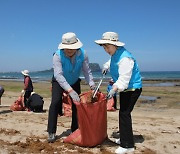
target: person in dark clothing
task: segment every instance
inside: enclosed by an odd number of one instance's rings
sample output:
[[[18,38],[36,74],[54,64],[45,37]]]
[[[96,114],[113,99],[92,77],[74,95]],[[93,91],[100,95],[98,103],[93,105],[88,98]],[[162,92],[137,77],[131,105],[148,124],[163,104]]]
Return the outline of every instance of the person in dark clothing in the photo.
[[[81,69],[85,77],[85,79],[89,85],[91,89],[94,89],[95,85],[90,68],[89,67],[89,62],[88,57],[85,51],[82,47],[82,45],[81,41],[77,38],[75,34],[71,32],[63,34],[62,39],[62,43],[60,43],[58,49],[53,56],[53,65],[54,73],[52,81],[52,98],[51,103],[49,109],[48,124],[47,128],[48,136],[48,142],[53,142],[56,140],[57,120],[58,114],[61,114],[62,106],[62,100],[63,92],[67,92],[70,95],[72,102],[79,102],[80,100],[79,95],[81,92],[80,83],[80,79],[79,79],[81,71]],[[72,114],[71,131],[74,132],[78,127],[77,111],[74,103],[72,103]]]
[[[0,88],[0,106],[1,104],[1,98],[4,92],[4,89],[1,85]]]
[[[33,86],[32,81],[29,75],[29,71],[27,70],[22,71],[21,72],[24,76],[24,88],[21,93],[22,93],[23,96],[24,94],[24,104],[26,108],[27,106],[27,101],[31,94],[32,91],[33,93]]]
[[[26,103],[27,104],[27,108],[31,110],[29,111],[38,112],[43,112],[43,103],[44,105],[43,97],[39,95],[34,92],[31,92],[31,95],[28,99]]]

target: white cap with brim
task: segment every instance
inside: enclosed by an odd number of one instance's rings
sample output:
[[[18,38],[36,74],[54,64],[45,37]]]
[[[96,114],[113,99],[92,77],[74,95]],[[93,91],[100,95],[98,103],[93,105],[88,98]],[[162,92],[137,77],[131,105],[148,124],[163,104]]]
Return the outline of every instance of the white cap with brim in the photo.
[[[22,73],[22,74],[26,76],[29,76],[29,71],[28,70],[24,70],[20,72]]]
[[[126,44],[124,43],[119,41],[118,36],[118,34],[114,32],[105,32],[102,37],[102,39],[98,40],[97,40],[94,42],[100,45],[107,44],[111,44],[117,46],[123,46]]]
[[[69,32],[64,34],[63,34],[62,38],[62,42],[59,44],[58,49],[78,49],[82,47],[83,45],[79,39],[77,38],[75,33]]]

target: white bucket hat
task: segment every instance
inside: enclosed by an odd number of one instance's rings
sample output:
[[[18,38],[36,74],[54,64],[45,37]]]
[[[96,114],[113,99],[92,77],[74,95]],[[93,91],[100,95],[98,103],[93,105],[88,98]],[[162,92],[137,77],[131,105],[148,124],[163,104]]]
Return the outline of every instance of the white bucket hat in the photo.
[[[63,34],[62,38],[62,42],[59,44],[58,49],[78,49],[82,47],[83,45],[79,39],[77,38],[75,33],[69,32],[64,34]]]
[[[22,74],[26,76],[29,76],[29,71],[28,70],[24,70],[20,72],[22,73]]]
[[[102,38],[103,39],[97,40],[94,42],[100,45],[105,44],[111,44],[117,46],[123,46],[126,44],[124,43],[119,41],[118,36],[118,34],[114,32],[105,32],[104,34],[103,32]]]

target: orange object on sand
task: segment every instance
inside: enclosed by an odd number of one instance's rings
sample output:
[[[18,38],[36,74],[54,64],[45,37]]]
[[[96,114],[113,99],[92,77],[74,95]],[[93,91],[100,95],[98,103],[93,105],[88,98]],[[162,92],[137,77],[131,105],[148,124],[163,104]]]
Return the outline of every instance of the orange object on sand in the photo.
[[[114,99],[112,98],[108,100],[107,101],[107,111],[115,111],[117,110],[113,107],[114,105]]]
[[[70,97],[70,96],[65,93],[63,93],[63,97],[62,100],[64,113],[63,114],[64,116],[71,117],[72,115],[72,101]]]
[[[84,97],[83,98],[83,103],[81,102],[74,102],[76,106],[77,110],[78,122],[79,127],[76,131],[71,134],[66,138],[64,140],[65,143],[69,143],[74,144],[81,146],[88,147],[92,147],[103,143],[103,142],[107,137],[107,108],[106,103],[105,94],[98,92],[96,96],[97,96],[97,101],[90,103],[88,99],[90,98],[89,96],[91,95],[92,97],[92,93],[90,90],[89,92],[83,93],[80,98]],[[86,100],[87,103],[85,103],[85,98]]]
[[[24,111],[25,109],[24,105],[23,104],[23,97],[21,96],[10,106],[10,110],[15,111]]]

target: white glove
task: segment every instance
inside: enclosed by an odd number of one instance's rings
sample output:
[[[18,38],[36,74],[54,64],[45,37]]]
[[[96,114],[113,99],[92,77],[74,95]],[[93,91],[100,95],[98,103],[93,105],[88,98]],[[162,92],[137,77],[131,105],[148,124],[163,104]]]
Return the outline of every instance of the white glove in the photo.
[[[22,90],[21,93],[23,96],[25,92],[25,90]]]
[[[69,94],[73,100],[74,101],[80,102],[80,99],[78,94],[73,90],[69,93]]]
[[[111,99],[114,95],[116,93],[112,88],[107,95],[106,97],[107,99]]]
[[[95,85],[94,85],[90,86],[90,88],[91,90],[95,90],[96,86],[95,88]]]
[[[105,66],[102,70],[102,74],[105,75],[107,74],[108,68],[105,68]]]

